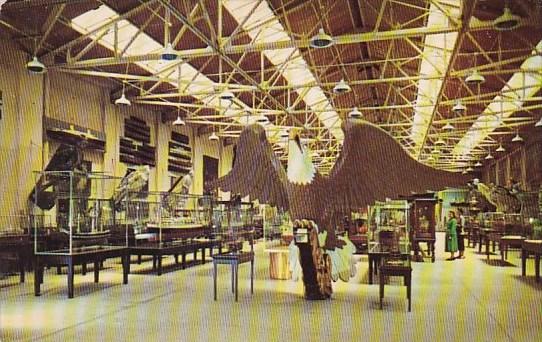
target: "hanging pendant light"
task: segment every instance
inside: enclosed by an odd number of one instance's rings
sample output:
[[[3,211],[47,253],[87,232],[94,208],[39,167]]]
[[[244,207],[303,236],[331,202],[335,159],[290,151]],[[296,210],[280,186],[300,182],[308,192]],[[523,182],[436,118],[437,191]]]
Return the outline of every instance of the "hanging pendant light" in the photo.
[[[168,61],[172,61],[177,59],[177,53],[174,49],[171,43],[167,43],[167,44],[163,51],[161,55],[162,60]]]
[[[234,97],[234,94],[230,91],[227,89],[225,89],[225,90],[221,92],[219,96],[221,100],[232,101]]]
[[[215,135],[217,134],[213,131],[209,137],[208,139],[211,141],[218,141],[219,139],[218,135]]]
[[[471,172],[475,170],[470,166],[466,169],[467,172]]]
[[[452,111],[456,113],[464,113],[466,110],[467,109],[465,105],[462,104],[461,100],[457,100],[455,104],[452,108]]]
[[[477,85],[481,84],[485,82],[485,77],[478,72],[477,69],[474,69],[470,75],[466,77],[465,82],[470,85]]]
[[[355,107],[349,112],[348,117],[348,118],[355,119],[360,119],[364,116],[362,114],[358,109],[358,107]]]
[[[345,79],[341,79],[335,86],[334,85],[333,92],[337,94],[341,94],[346,93],[351,91],[351,87],[343,80]]]
[[[501,143],[498,148],[497,147],[496,152],[505,152],[506,150],[502,145]]]
[[[485,159],[488,160],[494,159],[494,158],[489,150],[487,157],[486,155]]]
[[[449,122],[448,122],[441,128],[444,130],[453,130],[456,128]]]
[[[115,105],[124,106],[129,106],[131,105],[131,101],[125,96],[124,90],[123,89],[122,96],[115,100]]]
[[[184,126],[186,125],[185,121],[181,118],[179,114],[178,115],[175,121],[173,121],[173,125],[176,126]]]
[[[478,161],[473,165],[476,167],[480,167],[484,165],[479,161]]]
[[[321,28],[317,34],[311,38],[309,43],[311,47],[316,48],[325,48],[330,46],[333,45],[333,38],[329,35]]]
[[[493,23],[494,28],[499,31],[507,31],[512,30],[518,27],[520,23],[521,19],[520,17],[516,15],[511,12],[510,8],[504,7],[503,14],[494,20]]]
[[[541,118],[535,125],[535,127],[542,127],[542,116]]]
[[[446,145],[446,142],[441,138],[440,138],[433,144],[438,145]]]
[[[34,56],[33,59],[26,64],[26,68],[32,73],[37,74],[41,74],[45,72],[46,70],[46,66],[42,63],[40,62],[36,56]]]
[[[518,134],[520,133],[516,133],[516,135],[512,140],[512,142],[522,142],[525,140]]]

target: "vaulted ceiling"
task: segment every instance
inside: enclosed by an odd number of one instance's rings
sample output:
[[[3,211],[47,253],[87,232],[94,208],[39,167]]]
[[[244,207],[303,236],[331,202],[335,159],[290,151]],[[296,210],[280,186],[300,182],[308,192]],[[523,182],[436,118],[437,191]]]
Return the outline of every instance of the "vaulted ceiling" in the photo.
[[[122,92],[134,103],[162,108],[167,120],[174,120],[179,112],[191,123],[213,130],[223,137],[236,137],[247,122],[263,122],[278,154],[284,154],[284,132],[294,126],[304,127],[306,140],[321,171],[325,172],[332,164],[342,143],[341,123],[355,107],[370,121],[389,131],[416,159],[437,167],[452,170],[466,170],[501,144],[508,145],[515,134],[532,126],[542,115],[542,2],[534,0],[316,0],[312,1],[292,0],[70,0],[7,0],[0,13],[0,29],[9,35],[30,57],[37,56],[51,71],[106,78],[113,84],[112,99]],[[501,31],[496,27],[505,9],[519,20],[519,27]],[[332,37],[332,45],[324,48],[311,47],[311,39],[320,29]],[[175,51],[176,59],[169,62],[160,56],[169,42]],[[350,92],[337,92],[333,89],[342,79],[350,86]],[[483,76],[484,82],[468,82],[473,72]],[[226,91],[233,92],[233,100],[225,100],[219,95]],[[458,101],[467,109],[456,111]]]

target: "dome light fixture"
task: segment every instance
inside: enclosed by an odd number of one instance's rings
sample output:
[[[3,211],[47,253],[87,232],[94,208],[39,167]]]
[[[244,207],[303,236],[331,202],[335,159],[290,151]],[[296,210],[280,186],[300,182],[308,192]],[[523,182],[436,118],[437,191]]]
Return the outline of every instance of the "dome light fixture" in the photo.
[[[264,115],[260,115],[255,121],[257,121],[255,122],[261,125],[266,125],[270,123],[270,121],[268,117]]]
[[[501,31],[507,31],[512,30],[518,27],[520,23],[521,19],[520,17],[512,13],[509,7],[505,7],[502,15],[498,17],[493,21],[493,25],[496,30]]]
[[[485,159],[488,160],[494,159],[494,158],[490,151],[489,151],[487,157],[486,155]]]
[[[161,55],[161,59],[167,61],[172,61],[177,59],[177,53],[174,49],[171,43],[167,43],[167,44],[163,51]]]
[[[525,140],[518,134],[520,133],[516,133],[516,134],[512,140],[512,142],[522,142]]]
[[[475,170],[470,166],[466,169],[467,172],[471,172]]]
[[[456,128],[449,122],[447,122],[442,128],[442,129],[450,131],[450,130],[454,130]]]
[[[501,143],[498,148],[497,147],[496,152],[505,152],[506,150],[502,145]]]
[[[466,110],[467,109],[465,105],[462,104],[461,100],[457,100],[455,104],[452,108],[452,111],[456,113],[464,113]]]
[[[535,123],[535,127],[542,127],[542,116],[539,121]]]
[[[221,92],[219,96],[221,100],[232,101],[234,98],[234,94],[230,91],[227,89],[225,89],[225,90]]]
[[[209,137],[208,139],[211,141],[218,141],[219,139],[218,135],[215,135],[217,134],[213,131]]]
[[[466,77],[465,82],[470,85],[477,85],[481,84],[485,82],[485,77],[478,72],[477,69],[474,69],[470,75]]]
[[[348,118],[353,119],[360,119],[364,116],[362,114],[358,109],[358,107],[355,107],[349,112],[348,117]]]
[[[321,28],[316,35],[311,38],[309,43],[312,48],[325,48],[330,46],[333,45],[333,38],[329,35]]]
[[[346,83],[344,79],[342,79],[334,86],[333,91],[333,92],[337,94],[341,94],[346,93],[351,91],[351,87]]]
[[[121,96],[121,97],[115,100],[115,105],[124,106],[129,106],[131,105],[131,101],[125,96],[124,89]]]
[[[463,170],[462,173],[464,175],[468,174],[467,170]]]
[[[476,167],[481,167],[484,165],[479,161],[478,161],[473,165]]]
[[[26,64],[26,68],[32,73],[37,74],[41,74],[45,72],[46,71],[46,67],[42,62],[41,63],[35,55],[33,58],[33,59]]]

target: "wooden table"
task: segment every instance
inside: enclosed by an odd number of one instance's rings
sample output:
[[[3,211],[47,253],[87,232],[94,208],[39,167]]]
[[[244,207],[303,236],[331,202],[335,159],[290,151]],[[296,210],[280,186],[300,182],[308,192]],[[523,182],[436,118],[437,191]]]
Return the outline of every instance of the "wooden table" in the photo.
[[[220,264],[231,265],[231,273],[232,291],[235,295],[235,301],[238,301],[238,266],[241,264],[251,262],[251,294],[253,294],[254,270],[254,251],[246,252],[239,252],[221,254],[213,256],[213,262],[214,270],[213,274],[214,288],[214,300],[217,301],[217,266]]]
[[[521,253],[522,261],[522,276],[526,276],[526,260],[531,253],[535,256],[535,278],[538,283],[540,280],[540,260],[542,253],[542,240],[524,240],[522,243],[522,255]]]
[[[20,283],[25,283],[25,272],[26,268],[25,265],[31,260],[33,243],[30,241],[28,236],[13,236],[9,237],[5,236],[0,239],[0,253],[11,253],[17,255],[17,263],[20,276]]]
[[[369,262],[369,276],[368,278],[369,284],[373,284],[373,274],[378,274],[378,266],[382,257],[387,256],[391,254],[391,250],[377,242],[373,242],[369,244],[368,256]],[[398,253],[404,257],[410,257],[410,244],[406,243],[400,243]]]
[[[412,272],[411,263],[409,258],[405,258],[400,255],[396,256],[386,256],[381,259],[381,263],[379,269],[380,274],[379,278],[380,292],[380,309],[382,309],[384,293],[385,281],[385,276],[402,276],[404,279],[404,284],[407,288],[408,311],[411,312],[411,276]]]
[[[153,257],[153,270],[156,270],[158,276],[162,275],[162,257],[166,255],[174,255],[176,264],[180,263],[177,256],[182,255],[182,268],[186,268],[186,254],[194,253],[194,260],[197,260],[197,251],[201,249],[202,263],[205,263],[205,249],[210,247],[210,253],[212,257],[212,248],[216,246],[218,242],[215,240],[191,240],[189,241],[185,241],[162,243],[151,243],[134,246],[129,247],[130,255],[137,255],[140,263],[141,255],[148,255]]]
[[[73,298],[74,294],[74,266],[79,264],[94,263],[94,282],[99,283],[99,277],[100,263],[107,259],[120,257],[122,259],[123,273],[123,284],[128,284],[129,265],[129,247],[105,246],[88,246],[86,247],[73,248],[71,254],[68,249],[63,250],[49,251],[46,253],[39,253],[34,256],[34,288],[35,296],[40,296],[40,287],[44,280],[44,265],[68,265],[67,279],[68,285],[68,298]]]
[[[508,254],[508,250],[510,247],[515,248],[521,248],[524,240],[525,240],[525,237],[518,235],[504,235],[500,237],[499,243],[499,247],[501,254],[501,260],[504,262],[507,258]]]

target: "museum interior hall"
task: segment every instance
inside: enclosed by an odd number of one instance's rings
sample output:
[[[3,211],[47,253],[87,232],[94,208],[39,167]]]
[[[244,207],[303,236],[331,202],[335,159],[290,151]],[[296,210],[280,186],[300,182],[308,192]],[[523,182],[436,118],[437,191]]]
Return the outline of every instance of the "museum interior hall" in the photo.
[[[0,341],[466,341],[519,342],[542,341],[542,282],[540,278],[542,237],[542,0],[0,0]]]

